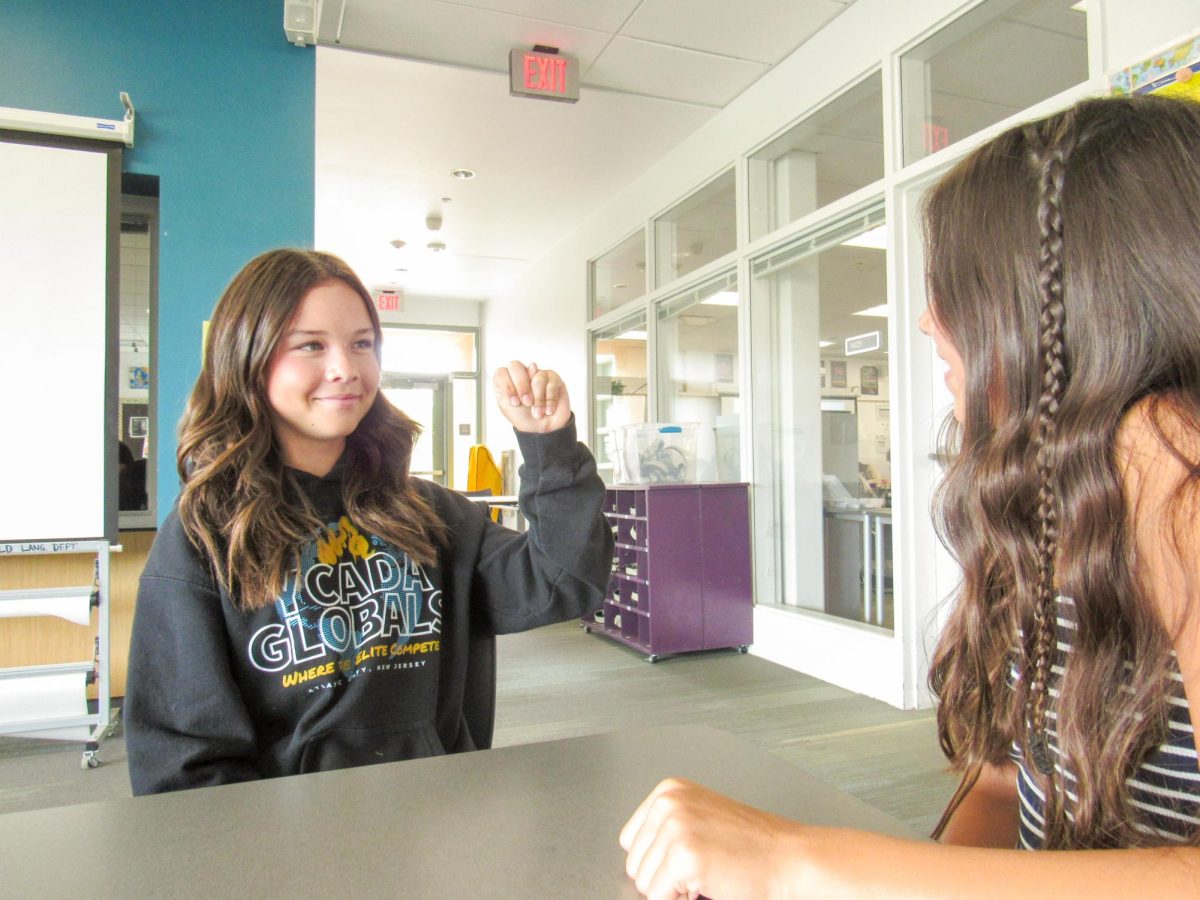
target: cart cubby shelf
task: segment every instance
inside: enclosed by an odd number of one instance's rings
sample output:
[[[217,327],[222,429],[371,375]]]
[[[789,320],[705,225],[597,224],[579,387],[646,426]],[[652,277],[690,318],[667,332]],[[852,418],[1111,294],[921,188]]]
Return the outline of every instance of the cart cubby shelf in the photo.
[[[112,705],[110,674],[110,554],[121,549],[104,540],[85,541],[18,543],[0,542],[3,554],[41,555],[50,554],[96,554],[93,583],[89,585],[51,588],[23,588],[0,590],[0,603],[78,599],[86,600],[89,608],[97,611],[93,658],[79,662],[0,668],[0,680],[24,681],[37,684],[38,680],[67,675],[81,676],[79,703],[86,709],[86,684],[95,684],[97,689],[96,711],[64,716],[47,715],[28,719],[0,721],[0,735],[11,734],[67,740],[78,737],[85,744],[80,766],[86,769],[99,766],[100,742],[112,734],[118,724],[120,709]],[[51,607],[44,610],[23,608],[19,615],[34,617],[61,615]]]
[[[611,638],[647,654],[651,663],[668,654],[733,647],[745,652],[753,637],[753,615],[748,484],[726,484],[696,484],[615,485],[607,490],[603,509],[614,536],[613,572],[599,615],[582,619],[583,629]]]

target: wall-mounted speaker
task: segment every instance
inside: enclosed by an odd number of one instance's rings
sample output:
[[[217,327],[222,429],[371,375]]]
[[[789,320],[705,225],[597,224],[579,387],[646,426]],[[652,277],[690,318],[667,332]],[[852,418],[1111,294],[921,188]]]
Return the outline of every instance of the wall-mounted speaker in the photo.
[[[300,47],[316,45],[321,0],[284,0],[284,28],[288,41]]]

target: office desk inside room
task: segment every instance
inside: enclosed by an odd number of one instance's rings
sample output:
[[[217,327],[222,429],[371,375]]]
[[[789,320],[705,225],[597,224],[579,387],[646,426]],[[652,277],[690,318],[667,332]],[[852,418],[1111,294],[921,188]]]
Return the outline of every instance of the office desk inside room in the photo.
[[[755,805],[814,824],[856,827],[904,837],[919,837],[900,822],[733,735],[700,725],[637,729],[480,752],[0,816],[0,884],[28,896],[216,896],[311,897],[350,896],[363,890],[412,897],[635,897],[617,841],[619,829],[653,785],[668,774],[689,777]]]

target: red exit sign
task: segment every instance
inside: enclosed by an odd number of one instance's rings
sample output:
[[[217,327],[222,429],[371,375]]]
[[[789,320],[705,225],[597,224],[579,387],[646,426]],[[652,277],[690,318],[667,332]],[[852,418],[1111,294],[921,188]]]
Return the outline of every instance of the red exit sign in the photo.
[[[578,67],[576,59],[560,54],[551,48],[536,47],[533,51],[515,49],[510,52],[510,94],[528,96],[575,103],[579,98]]]
[[[397,312],[403,310],[403,294],[395,291],[379,291],[375,296],[377,309],[382,312]]]
[[[928,122],[923,124],[923,148],[927,154],[931,154],[950,145],[950,135],[947,127]]]

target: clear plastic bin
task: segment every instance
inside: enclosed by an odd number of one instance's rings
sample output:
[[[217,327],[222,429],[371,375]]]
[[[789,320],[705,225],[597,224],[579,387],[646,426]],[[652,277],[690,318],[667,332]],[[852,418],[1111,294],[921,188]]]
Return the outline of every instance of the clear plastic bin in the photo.
[[[626,483],[688,483],[696,481],[697,467],[696,450],[698,423],[647,423],[623,426],[621,433],[620,450],[621,461],[620,470]]]

